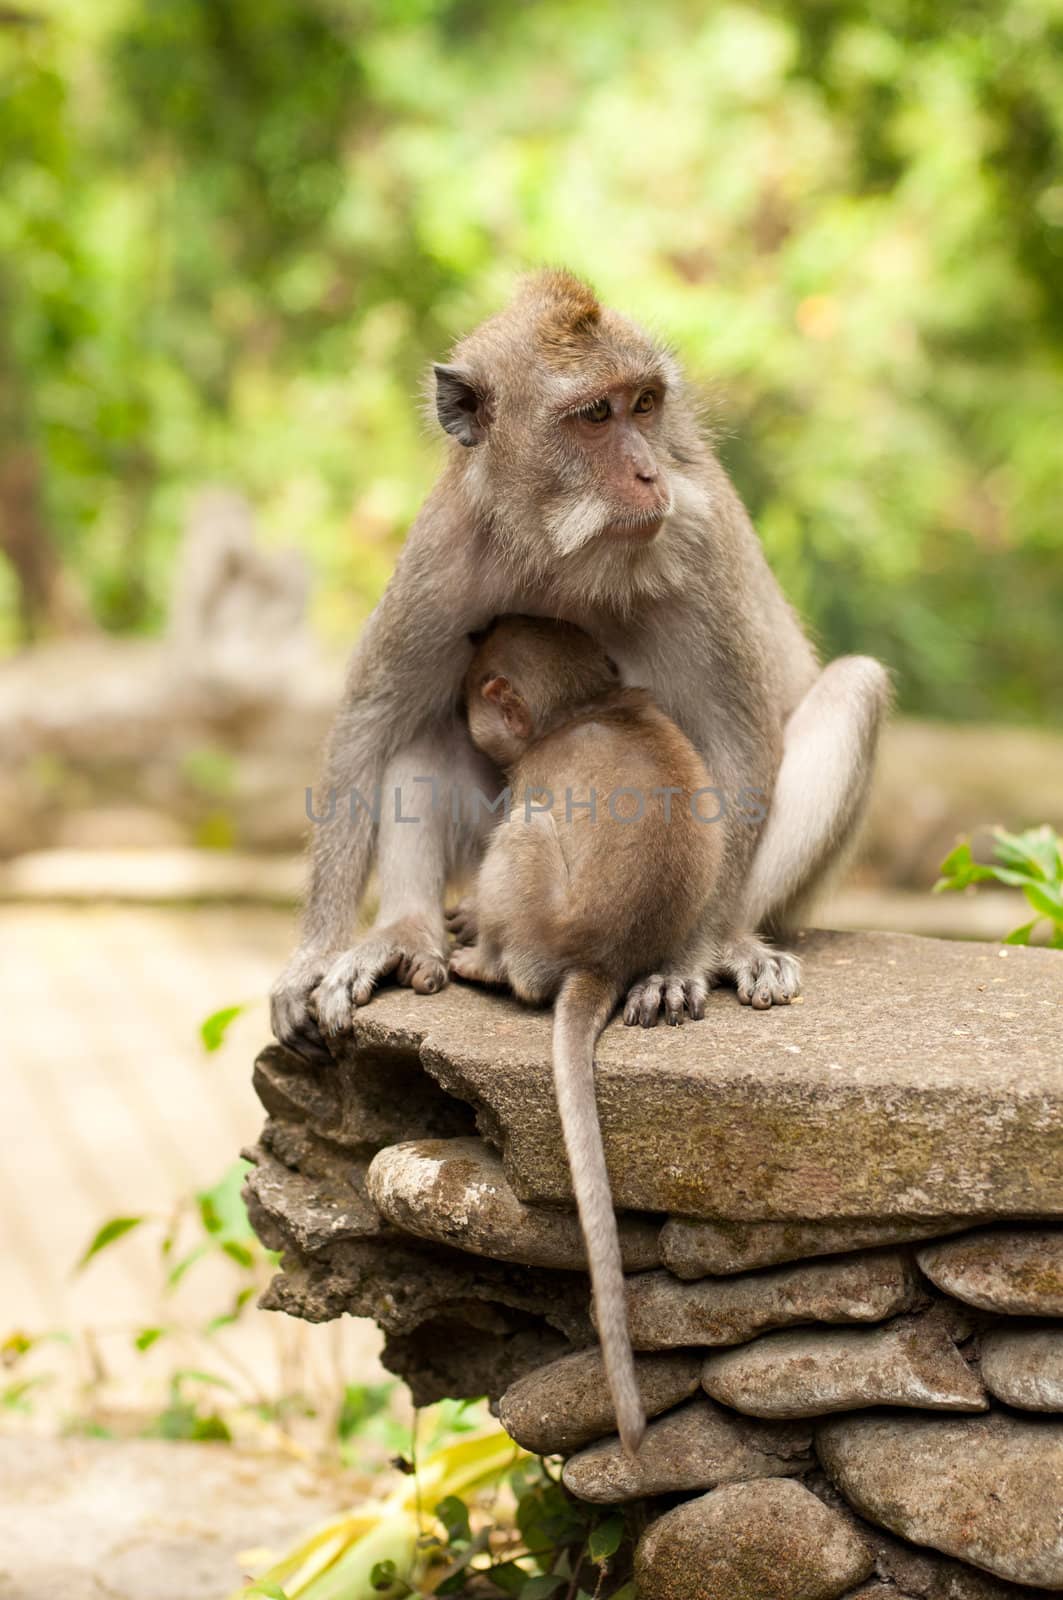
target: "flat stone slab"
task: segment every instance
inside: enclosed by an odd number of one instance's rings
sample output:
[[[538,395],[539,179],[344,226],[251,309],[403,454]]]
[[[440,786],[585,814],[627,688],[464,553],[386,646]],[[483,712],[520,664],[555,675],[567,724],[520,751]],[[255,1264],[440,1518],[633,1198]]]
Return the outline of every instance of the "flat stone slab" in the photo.
[[[847,1500],[866,1516],[913,1543],[927,1545],[1015,1583],[1056,1590],[1063,1589],[1063,1420],[1022,1418],[1006,1412],[964,1419],[901,1417],[877,1413],[834,1419],[821,1425],[817,1433],[818,1455]]]
[[[934,1283],[946,1293],[979,1308],[1012,1315],[1063,1316],[1063,1228],[986,1229],[928,1247],[918,1252],[919,1266]],[[1057,1131],[1059,1142],[1063,1146],[1063,1131]]]
[[[767,1334],[751,1343],[715,1353],[706,1358],[702,1371],[702,1386],[713,1398],[746,1414],[767,1418],[802,1418],[880,1405],[933,1410],[969,1412],[985,1411],[988,1404],[983,1386],[952,1341],[941,1317],[931,1314],[898,1320],[882,1327],[835,1329],[811,1328]]]
[[[636,1551],[636,1577],[639,1593],[658,1600],[835,1600],[871,1574],[872,1554],[847,1521],[801,1485],[787,1479],[730,1485],[682,1505],[651,1523]]]
[[[982,1336],[980,1353],[982,1376],[992,1394],[1005,1403],[1026,1410],[1063,1413],[1063,1323],[1047,1327],[997,1328]]]
[[[663,1493],[711,1489],[724,1482],[800,1474],[810,1466],[811,1429],[793,1424],[769,1424],[735,1416],[702,1395],[649,1424],[634,1462],[626,1455],[617,1437],[600,1442],[571,1457],[563,1469],[563,1484],[577,1497],[594,1503],[615,1504]]]
[[[738,1005],[731,990],[713,991],[703,1023],[649,1030],[610,1025],[598,1050],[598,1099],[615,1200],[621,1209],[743,1221],[1063,1217],[1063,952],[945,942],[907,936],[812,932],[797,943],[805,966],[803,1003],[759,1013]],[[552,1085],[549,1013],[455,984],[434,997],[387,989],[358,1015],[352,1039],[340,1048],[339,1080],[357,1083],[359,1056],[416,1059],[447,1091],[477,1108],[482,1133],[503,1148],[507,1175],[521,1200],[573,1203]]]
[[[572,1212],[525,1205],[515,1195],[507,1179],[500,1156],[480,1139],[423,1140],[391,1146],[376,1154],[367,1174],[367,1191],[381,1215],[403,1231],[462,1250],[500,1260],[579,1271],[586,1270],[586,1253],[578,1219]],[[660,1259],[658,1225],[649,1219],[621,1217],[617,1219],[624,1269],[632,1272],[657,1266]]]
[[[567,1355],[517,1381],[503,1394],[498,1409],[499,1420],[516,1442],[526,1449],[540,1455],[565,1454],[617,1430],[601,1352],[595,1349]],[[651,1418],[689,1398],[700,1387],[701,1361],[695,1353],[679,1351],[635,1357],[636,1376],[646,1415]]]
[[[626,1279],[629,1329],[634,1348],[648,1350],[703,1345],[740,1345],[764,1331],[797,1324],[878,1322],[915,1307],[923,1294],[911,1261],[902,1253],[884,1250],[771,1269],[735,1278],[681,1282],[664,1271],[639,1274]]]
[[[842,1220],[835,1222],[775,1222],[747,1223],[674,1217],[665,1222],[660,1235],[661,1263],[675,1275],[688,1281],[706,1276],[732,1275],[766,1266],[886,1245],[918,1242],[969,1228],[970,1223],[951,1218],[927,1219],[923,1222]]]

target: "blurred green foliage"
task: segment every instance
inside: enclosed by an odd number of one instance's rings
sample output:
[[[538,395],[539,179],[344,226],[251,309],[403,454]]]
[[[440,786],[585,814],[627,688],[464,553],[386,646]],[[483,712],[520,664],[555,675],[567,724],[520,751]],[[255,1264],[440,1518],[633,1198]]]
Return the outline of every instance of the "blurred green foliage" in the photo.
[[[723,455],[751,508],[780,577],[829,654],[861,648],[891,663],[906,707],[945,716],[1049,717],[1063,700],[1063,451],[1063,15],[1058,0],[817,0],[620,7],[593,0],[21,0],[0,10],[0,551],[0,627],[8,643],[54,620],[57,570],[104,627],[143,631],[159,623],[186,495],[207,477],[246,487],[270,539],[305,548],[319,576],[317,621],[330,639],[348,639],[377,596],[440,456],[420,417],[419,386],[427,362],[504,297],[518,269],[560,261],[592,278],[604,296],[670,336],[705,389]]]

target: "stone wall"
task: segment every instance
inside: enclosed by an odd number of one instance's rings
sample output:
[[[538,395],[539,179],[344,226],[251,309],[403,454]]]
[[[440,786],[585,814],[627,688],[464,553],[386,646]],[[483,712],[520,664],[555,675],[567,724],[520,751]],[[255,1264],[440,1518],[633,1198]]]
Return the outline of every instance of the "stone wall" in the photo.
[[[1063,1587],[1063,956],[1054,952],[945,944],[900,936],[812,934],[805,937],[806,995],[793,1007],[756,1015],[718,992],[702,1025],[646,1032],[611,1026],[599,1046],[599,1102],[628,1275],[630,1324],[650,1426],[634,1466],[619,1451],[589,1313],[588,1286],[551,1088],[548,1017],[463,987],[429,998],[389,991],[361,1014],[355,1035],[328,1071],[313,1071],[274,1045],[256,1063],[256,1086],[268,1114],[247,1188],[250,1211],[262,1239],[285,1254],[266,1304],[315,1321],[347,1313],[374,1317],[386,1333],[385,1360],[420,1400],[489,1394],[506,1429],[528,1450],[565,1456],[564,1483],[583,1500],[640,1507],[637,1577],[642,1600],[856,1600],[1000,1600]]]

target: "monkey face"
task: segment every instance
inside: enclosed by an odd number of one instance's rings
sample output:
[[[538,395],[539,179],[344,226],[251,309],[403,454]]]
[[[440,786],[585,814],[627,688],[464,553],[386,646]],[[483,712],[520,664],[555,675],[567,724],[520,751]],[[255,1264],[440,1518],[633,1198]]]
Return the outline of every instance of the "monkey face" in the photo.
[[[569,447],[577,457],[577,476],[587,475],[593,485],[593,493],[606,520],[599,533],[606,538],[644,542],[654,538],[673,505],[668,475],[662,462],[658,431],[664,399],[664,386],[658,378],[645,383],[617,385],[568,413],[563,421],[570,434]]]
[[[469,453],[458,461],[473,502],[512,554],[540,568],[550,558],[570,558],[588,546],[588,558],[628,566],[642,561],[671,517],[683,473],[702,452],[689,414],[679,401],[680,376],[671,357],[625,319],[601,308],[590,289],[565,273],[540,273],[528,281],[512,305],[459,345],[454,364],[436,367],[436,409],[441,424]]]
[[[619,670],[596,642],[581,629],[567,623],[535,617],[509,616],[498,619],[482,634],[465,677],[464,694],[472,742],[506,769],[557,714],[601,697],[618,687]]]

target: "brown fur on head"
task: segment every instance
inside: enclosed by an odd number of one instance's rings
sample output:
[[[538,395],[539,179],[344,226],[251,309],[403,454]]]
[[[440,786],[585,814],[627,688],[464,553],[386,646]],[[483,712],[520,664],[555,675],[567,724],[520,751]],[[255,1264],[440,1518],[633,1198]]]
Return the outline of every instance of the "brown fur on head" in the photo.
[[[464,449],[455,451],[453,469],[463,480],[472,511],[502,540],[508,554],[535,571],[551,571],[562,563],[578,569],[585,549],[597,570],[611,561],[629,571],[661,564],[655,546],[669,542],[671,522],[703,491],[696,468],[708,458],[672,355],[623,316],[601,307],[592,289],[569,273],[551,269],[524,279],[510,305],[457,345],[450,363],[435,367],[437,413],[442,426]]]
[[[465,678],[465,698],[472,741],[503,768],[512,765],[532,741],[550,729],[559,718],[619,687],[616,665],[584,631],[570,624],[531,617],[509,617],[498,620],[480,639]]]

